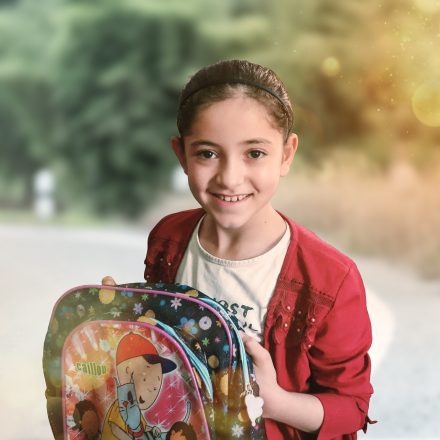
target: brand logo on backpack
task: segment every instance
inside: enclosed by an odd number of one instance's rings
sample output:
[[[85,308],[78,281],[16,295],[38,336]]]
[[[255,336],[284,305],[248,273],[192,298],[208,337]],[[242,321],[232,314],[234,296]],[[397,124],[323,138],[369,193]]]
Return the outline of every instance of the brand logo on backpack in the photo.
[[[94,362],[76,362],[75,367],[76,371],[81,372],[85,374],[96,376],[101,376],[106,374],[107,372],[107,367],[104,365],[100,365]]]

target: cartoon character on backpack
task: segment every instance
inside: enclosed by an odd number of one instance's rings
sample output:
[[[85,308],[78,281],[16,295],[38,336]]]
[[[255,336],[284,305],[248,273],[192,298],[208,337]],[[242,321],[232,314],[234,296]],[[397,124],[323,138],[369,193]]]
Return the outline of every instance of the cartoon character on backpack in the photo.
[[[165,440],[197,440],[196,434],[192,426],[184,421],[180,421],[173,424],[171,428],[167,434]]]
[[[137,399],[133,379],[132,379],[130,383],[121,385],[118,382],[117,378],[115,378],[117,389],[117,396],[119,412],[126,425],[127,433],[119,431],[115,424],[112,430],[115,435],[121,440],[126,438],[131,439],[150,440],[161,434],[155,426],[149,433],[145,428],[145,424],[142,421],[142,416]]]
[[[161,430],[156,426],[149,426],[141,412],[151,407],[158,397],[161,390],[163,375],[172,371],[176,368],[176,364],[171,360],[160,356],[152,343],[146,338],[134,333],[129,333],[120,340],[116,352],[116,364],[117,376],[116,381],[118,398],[112,404],[106,415],[102,431],[102,440],[122,440],[135,439],[148,440],[161,437]]]

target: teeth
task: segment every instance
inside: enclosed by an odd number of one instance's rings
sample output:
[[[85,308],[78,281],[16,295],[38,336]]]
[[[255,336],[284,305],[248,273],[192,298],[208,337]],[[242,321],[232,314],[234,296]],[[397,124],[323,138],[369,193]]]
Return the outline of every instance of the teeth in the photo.
[[[225,201],[230,202],[235,202],[240,201],[247,197],[247,195],[230,196],[218,195],[217,195],[219,198]]]

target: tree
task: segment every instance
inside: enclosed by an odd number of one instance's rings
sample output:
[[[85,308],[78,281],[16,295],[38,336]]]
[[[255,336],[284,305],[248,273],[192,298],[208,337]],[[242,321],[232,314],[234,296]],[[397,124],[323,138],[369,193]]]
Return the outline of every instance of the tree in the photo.
[[[53,16],[47,0],[36,6],[30,2],[21,3],[12,8],[6,8],[0,12],[0,170],[0,200],[3,205],[30,207],[33,196],[32,181],[34,173],[40,168],[47,165],[51,160],[50,146],[51,142],[50,138],[52,114],[51,86],[49,74],[50,70],[49,53],[47,46],[52,30]]]
[[[174,117],[179,89],[185,76],[197,57],[201,42],[190,19],[181,10],[170,14],[168,10],[137,3],[115,4],[103,8],[91,6],[76,7],[69,11],[65,36],[60,46],[55,90],[59,115],[57,122],[56,142],[59,153],[69,164],[67,176],[72,192],[63,195],[91,194],[90,204],[96,212],[103,214],[113,212],[135,216],[158,196],[160,188],[167,184],[169,170],[175,163],[169,147],[169,138],[175,131]]]

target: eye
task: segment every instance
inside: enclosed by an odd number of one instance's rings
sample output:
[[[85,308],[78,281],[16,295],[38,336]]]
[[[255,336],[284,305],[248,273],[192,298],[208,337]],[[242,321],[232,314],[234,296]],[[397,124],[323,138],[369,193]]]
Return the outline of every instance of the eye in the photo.
[[[266,155],[267,154],[260,150],[253,150],[249,152],[249,157],[253,159],[259,159]]]
[[[215,157],[216,157],[216,153],[210,150],[201,150],[197,152],[197,156],[202,158],[203,159],[211,159]]]

